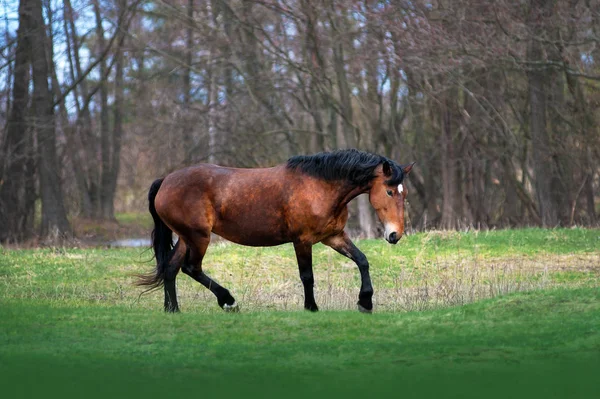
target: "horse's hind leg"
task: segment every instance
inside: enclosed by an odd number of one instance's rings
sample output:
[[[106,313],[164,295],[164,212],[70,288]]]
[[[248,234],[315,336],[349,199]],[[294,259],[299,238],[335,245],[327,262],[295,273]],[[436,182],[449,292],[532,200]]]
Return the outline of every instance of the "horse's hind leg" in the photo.
[[[182,267],[182,271],[207,288],[216,296],[219,306],[226,311],[239,311],[239,308],[235,300],[228,290],[217,283],[208,276],[202,270],[202,261],[210,241],[210,233],[194,233],[189,239],[190,243]]]
[[[172,251],[173,254],[169,262],[165,271],[163,283],[164,293],[164,308],[166,312],[179,312],[179,308],[177,298],[176,287],[175,283],[176,277],[183,263],[186,251],[186,244],[179,239]]]

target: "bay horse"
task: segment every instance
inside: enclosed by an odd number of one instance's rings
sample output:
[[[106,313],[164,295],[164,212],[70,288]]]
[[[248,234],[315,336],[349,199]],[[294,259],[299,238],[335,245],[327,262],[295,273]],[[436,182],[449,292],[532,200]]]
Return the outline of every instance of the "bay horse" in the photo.
[[[304,309],[318,311],[313,291],[312,245],[321,242],[355,262],[360,272],[361,282],[357,305],[361,312],[371,313],[373,291],[367,258],[354,244],[344,230],[348,217],[347,203],[362,193],[368,193],[370,202],[384,226],[386,241],[395,245],[404,234],[404,204],[407,192],[403,182],[415,163],[401,165],[382,156],[352,149],[320,153],[308,156],[294,156],[285,163],[269,168],[242,169],[202,164],[181,169],[153,182],[148,193],[149,209],[154,221],[152,244],[157,263],[154,272],[141,276],[138,285],[164,288],[164,309],[168,312],[179,312],[175,281],[179,269],[210,290],[216,296],[219,307],[227,311],[238,311],[238,305],[228,290],[217,283],[202,271],[202,262],[211,238],[211,232],[235,243],[250,246],[273,246],[293,242],[304,292]],[[179,238],[173,246],[173,231]]]

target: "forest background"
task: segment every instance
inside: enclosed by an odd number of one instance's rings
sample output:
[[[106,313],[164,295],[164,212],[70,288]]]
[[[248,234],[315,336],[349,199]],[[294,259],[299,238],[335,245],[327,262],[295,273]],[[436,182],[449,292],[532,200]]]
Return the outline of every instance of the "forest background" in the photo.
[[[147,188],[154,179],[179,168],[202,161],[240,167],[272,166],[294,155],[352,147],[385,155],[401,163],[417,161],[409,180],[408,230],[546,226],[598,226],[600,206],[600,133],[598,124],[600,97],[600,0],[401,1],[297,0],[174,0],[3,0],[0,8],[0,242],[19,242],[35,239],[50,242],[70,237],[77,220],[113,220],[118,212],[145,212]],[[354,235],[373,237],[380,228],[366,198],[360,198],[351,209],[350,228]]]

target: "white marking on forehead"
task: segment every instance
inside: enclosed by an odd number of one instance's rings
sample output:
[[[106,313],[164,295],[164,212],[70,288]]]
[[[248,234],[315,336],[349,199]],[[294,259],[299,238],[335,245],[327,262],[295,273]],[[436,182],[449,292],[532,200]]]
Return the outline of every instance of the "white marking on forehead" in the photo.
[[[398,186],[398,192],[401,193],[403,192],[403,186],[404,185],[400,184]]]

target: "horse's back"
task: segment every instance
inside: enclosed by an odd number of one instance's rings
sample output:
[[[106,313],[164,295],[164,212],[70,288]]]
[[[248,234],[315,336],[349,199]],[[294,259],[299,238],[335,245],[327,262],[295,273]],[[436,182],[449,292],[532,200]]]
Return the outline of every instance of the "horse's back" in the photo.
[[[284,179],[282,175],[285,171],[281,167],[252,169],[230,168],[207,164],[200,164],[173,172],[165,178],[156,199],[157,212],[176,232],[186,230],[196,230],[211,231],[231,241],[246,245],[276,245],[290,241],[286,234],[285,219],[286,197],[284,193]]]

